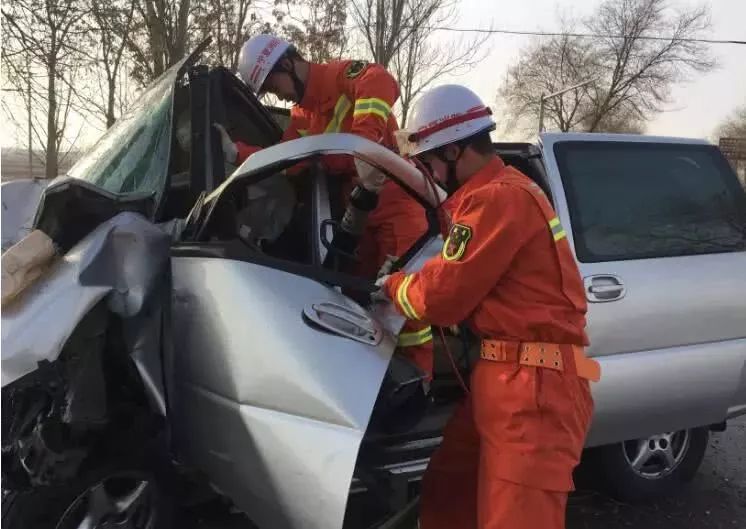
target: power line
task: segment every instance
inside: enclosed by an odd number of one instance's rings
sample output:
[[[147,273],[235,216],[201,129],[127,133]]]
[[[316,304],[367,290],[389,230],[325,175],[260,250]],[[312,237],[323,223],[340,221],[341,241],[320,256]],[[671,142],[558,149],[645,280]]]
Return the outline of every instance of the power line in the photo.
[[[691,42],[713,44],[725,44],[746,45],[746,40],[711,39],[697,38],[678,38],[672,37],[638,36],[614,35],[591,33],[559,32],[532,31],[526,30],[489,29],[469,28],[458,28],[442,26],[429,26],[424,28],[433,31],[445,31],[463,33],[500,34],[518,35],[541,36],[565,36],[583,38],[606,38],[619,39],[630,38],[642,40],[669,41]]]

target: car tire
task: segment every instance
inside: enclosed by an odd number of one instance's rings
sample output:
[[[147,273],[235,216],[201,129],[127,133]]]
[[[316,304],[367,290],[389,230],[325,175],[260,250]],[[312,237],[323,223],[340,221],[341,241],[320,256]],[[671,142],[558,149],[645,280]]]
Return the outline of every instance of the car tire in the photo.
[[[103,515],[100,526],[98,522],[90,527],[109,527],[167,529],[174,527],[175,513],[175,503],[160,487],[153,475],[141,471],[118,470],[105,474],[96,472],[59,486],[34,488],[27,491],[4,491],[2,502],[2,529],[68,529],[81,526],[82,521],[88,514],[92,491],[103,491],[106,498],[121,504],[123,498],[133,497],[134,488],[129,488],[131,483],[140,484],[140,487],[149,487],[147,502],[137,499],[138,505],[127,506]]]
[[[709,433],[708,428],[696,428],[651,436],[649,438],[599,447],[589,451],[587,464],[601,480],[601,484],[606,491],[620,500],[637,502],[652,500],[673,494],[693,479],[701,464],[708,445]]]
[[[177,484],[169,463],[159,452],[146,448],[140,449],[133,443],[128,454],[119,449],[87,461],[74,478],[58,484],[32,487],[21,490],[3,490],[2,507],[2,529],[70,529],[82,527],[82,519],[87,519],[90,527],[121,527],[125,529],[169,529],[179,526],[180,514],[174,493]]]

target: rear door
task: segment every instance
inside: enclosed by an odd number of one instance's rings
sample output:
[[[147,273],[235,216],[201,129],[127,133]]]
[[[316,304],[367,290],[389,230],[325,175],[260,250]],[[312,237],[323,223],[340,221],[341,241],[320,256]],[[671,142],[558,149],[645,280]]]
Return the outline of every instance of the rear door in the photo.
[[[596,413],[589,443],[603,444],[681,428],[710,424],[724,420],[728,410],[746,402],[743,392],[746,367],[746,197],[743,188],[719,151],[711,145],[649,140],[642,137],[608,137],[593,135],[550,135],[544,138],[545,159],[557,208],[579,262],[589,304],[590,354],[597,357],[603,365],[603,380],[594,387]]]

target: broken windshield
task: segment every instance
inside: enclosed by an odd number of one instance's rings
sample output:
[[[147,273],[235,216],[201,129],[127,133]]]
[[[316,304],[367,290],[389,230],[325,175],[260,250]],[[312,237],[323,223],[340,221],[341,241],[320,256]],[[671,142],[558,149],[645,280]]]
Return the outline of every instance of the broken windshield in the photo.
[[[173,97],[173,87],[181,62],[163,74],[137,101],[68,172],[69,176],[87,181],[114,194],[144,194],[155,195],[157,201],[166,183],[170,149]]]

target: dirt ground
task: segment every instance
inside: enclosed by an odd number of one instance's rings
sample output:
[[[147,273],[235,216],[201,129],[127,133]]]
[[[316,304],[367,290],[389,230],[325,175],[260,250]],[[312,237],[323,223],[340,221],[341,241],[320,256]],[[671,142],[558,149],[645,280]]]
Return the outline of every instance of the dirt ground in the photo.
[[[569,499],[567,529],[619,529],[633,527],[637,529],[746,529],[746,416],[728,423],[728,429],[722,433],[713,433],[710,438],[710,445],[698,474],[688,488],[676,496],[645,505],[631,505],[618,502],[595,492],[579,491]]]

